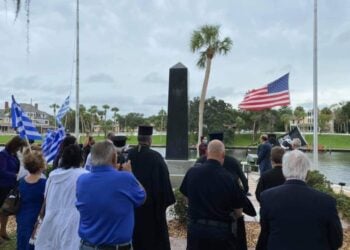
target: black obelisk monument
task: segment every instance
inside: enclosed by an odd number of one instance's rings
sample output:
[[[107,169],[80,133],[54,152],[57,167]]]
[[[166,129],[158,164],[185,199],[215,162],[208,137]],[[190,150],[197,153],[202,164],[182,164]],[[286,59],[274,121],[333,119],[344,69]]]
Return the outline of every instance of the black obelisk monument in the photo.
[[[169,79],[168,111],[167,128],[166,158],[170,160],[188,160],[188,70],[183,64],[179,63],[170,68]]]

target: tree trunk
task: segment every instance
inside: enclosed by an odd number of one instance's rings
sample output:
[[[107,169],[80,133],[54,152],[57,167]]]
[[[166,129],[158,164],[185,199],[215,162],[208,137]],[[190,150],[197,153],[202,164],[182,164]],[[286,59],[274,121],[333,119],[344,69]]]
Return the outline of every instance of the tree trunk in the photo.
[[[197,153],[197,157],[199,157],[199,152],[198,147],[201,141],[200,140],[200,139],[203,134],[203,117],[205,102],[206,95],[208,84],[211,67],[211,63],[212,59],[208,58],[207,57],[206,63],[206,67],[205,76],[202,89],[201,96],[199,104],[199,110],[198,129],[198,134]]]

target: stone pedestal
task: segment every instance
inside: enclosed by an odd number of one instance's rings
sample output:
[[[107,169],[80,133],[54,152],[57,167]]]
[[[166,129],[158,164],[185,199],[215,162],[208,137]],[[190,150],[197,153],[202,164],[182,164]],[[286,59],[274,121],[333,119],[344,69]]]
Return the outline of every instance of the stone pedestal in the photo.
[[[169,170],[170,177],[173,189],[174,188],[179,188],[181,184],[185,174],[186,174],[187,170],[195,164],[195,160],[166,160],[167,165]]]

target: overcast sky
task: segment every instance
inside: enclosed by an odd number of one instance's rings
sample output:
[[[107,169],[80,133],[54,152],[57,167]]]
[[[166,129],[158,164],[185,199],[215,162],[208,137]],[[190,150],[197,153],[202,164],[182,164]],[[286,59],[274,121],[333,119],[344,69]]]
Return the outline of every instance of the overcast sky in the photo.
[[[204,72],[196,67],[198,56],[190,51],[189,44],[192,31],[205,24],[221,24],[221,37],[229,36],[235,42],[231,51],[227,56],[216,56],[213,61],[207,97],[213,96],[231,103],[235,109],[247,90],[261,87],[290,71],[290,79],[289,83],[292,106],[302,105],[307,108],[312,108],[313,60],[313,0],[223,0],[217,1],[205,0],[84,0],[80,4],[81,13],[80,17],[81,31],[80,69],[81,103],[88,107],[95,104],[100,107],[104,104],[119,108],[121,114],[132,112],[143,113],[147,116],[167,107],[168,83],[169,68],[180,61],[189,69],[189,99],[200,95]],[[53,103],[61,104],[70,92],[72,96],[71,107],[75,107],[74,69],[75,31],[75,0],[31,1],[30,24],[30,55],[26,54],[26,13],[22,10],[18,19],[14,24],[13,2],[7,0],[7,12],[5,2],[0,0],[0,101],[10,100],[10,95],[14,94],[18,102],[39,103],[39,108],[52,113],[48,106]],[[319,106],[350,100],[350,1],[338,0],[319,0]]]

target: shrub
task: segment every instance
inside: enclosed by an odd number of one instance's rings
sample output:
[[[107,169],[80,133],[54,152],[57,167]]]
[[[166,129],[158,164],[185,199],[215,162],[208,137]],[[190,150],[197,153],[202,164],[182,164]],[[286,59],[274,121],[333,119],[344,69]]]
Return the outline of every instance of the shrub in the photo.
[[[187,224],[187,209],[188,211],[187,201],[186,197],[178,190],[180,189],[176,189],[174,193],[175,195],[176,202],[170,212],[179,222],[181,224]]]
[[[325,176],[318,171],[313,170],[315,171],[309,171],[306,179],[306,183],[310,186],[320,191],[328,194],[335,198],[337,202],[337,207],[338,209],[342,214],[345,219],[350,220],[350,197],[340,193],[341,194],[336,194],[330,186],[330,182],[327,180]]]

